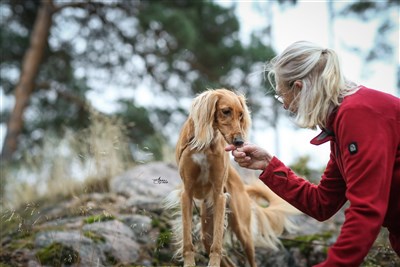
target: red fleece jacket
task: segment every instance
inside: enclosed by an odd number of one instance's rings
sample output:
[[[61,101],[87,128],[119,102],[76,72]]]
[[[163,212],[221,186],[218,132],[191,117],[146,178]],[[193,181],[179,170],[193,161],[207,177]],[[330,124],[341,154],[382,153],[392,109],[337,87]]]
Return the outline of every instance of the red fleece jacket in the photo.
[[[328,128],[310,142],[317,145],[330,141],[331,150],[330,159],[318,185],[312,184],[296,175],[275,157],[259,177],[262,181],[280,196],[303,212],[321,221],[328,219],[340,209],[347,200],[351,203],[345,214],[345,220],[338,238],[334,245],[329,249],[327,260],[317,266],[360,266],[380,231],[381,226],[387,227],[390,233],[390,241],[396,253],[400,256],[400,98],[374,90],[361,87],[355,94],[346,97],[336,112],[332,113]]]

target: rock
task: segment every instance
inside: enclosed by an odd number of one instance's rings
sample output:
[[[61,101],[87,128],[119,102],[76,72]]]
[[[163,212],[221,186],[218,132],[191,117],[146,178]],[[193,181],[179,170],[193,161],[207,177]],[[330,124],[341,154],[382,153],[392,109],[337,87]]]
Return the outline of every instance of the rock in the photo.
[[[158,199],[158,200],[163,198],[171,191],[177,188],[182,183],[177,169],[175,166],[161,162],[155,162],[146,164],[140,165],[112,179],[110,186],[111,191],[129,197],[132,201],[140,196],[144,196],[148,198]]]
[[[37,234],[35,241],[35,246],[39,248],[46,248],[53,244],[60,244],[66,247],[70,247],[79,253],[80,263],[83,266],[91,266],[96,265],[105,266],[109,263],[114,263],[116,262],[124,264],[135,263],[139,257],[140,247],[135,240],[135,234],[130,227],[117,220],[111,220],[104,222],[98,222],[84,225],[81,231],[48,231]]]
[[[121,222],[117,220],[110,220],[112,221],[100,222],[91,224],[87,224],[81,229],[85,232],[88,231],[96,233],[98,235],[102,236],[106,239],[105,242],[100,242],[97,244],[99,248],[105,255],[112,256],[113,260],[124,264],[133,263],[138,259],[139,255],[140,248],[138,244],[133,240],[135,236],[131,228]]]
[[[104,254],[96,245],[91,239],[84,236],[82,232],[78,231],[48,231],[37,234],[35,241],[35,246],[39,248],[43,248],[48,247],[54,243],[58,243],[68,247],[72,248],[79,253],[80,261],[81,266],[93,266],[105,262],[106,259]]]
[[[41,224],[41,225],[36,227],[37,230],[44,229],[60,227],[62,227],[70,229],[78,229],[81,227],[82,227],[84,217],[71,217],[73,218],[69,218],[55,219],[50,221],[46,221]]]
[[[41,206],[37,205],[31,210],[23,209],[2,214],[2,228],[0,258],[0,266],[28,266],[32,267],[49,266],[177,266],[182,264],[172,257],[175,252],[169,226],[175,222],[170,221],[170,212],[162,207],[161,200],[182,183],[176,166],[160,162],[138,165],[111,180],[111,192],[99,193],[90,193],[72,197],[62,201],[49,201]],[[279,251],[256,248],[256,259],[258,266],[289,267],[305,267],[323,261],[326,256],[326,248],[336,240],[338,229],[344,221],[343,210],[325,222],[319,222],[305,215],[300,215],[295,218],[300,229],[295,233],[287,233],[280,239],[284,245]],[[387,242],[372,250],[366,259],[366,263],[388,262],[379,266],[400,266],[400,260],[389,247],[386,234],[383,239]],[[227,255],[239,266],[245,266],[243,251],[238,243],[232,247],[226,247]],[[55,253],[54,263],[44,264],[37,255],[59,248],[59,253]],[[207,265],[208,257],[204,251],[197,250],[198,265]],[[243,171],[244,180],[251,182],[257,174]],[[59,262],[65,257],[71,255],[71,260],[67,262]],[[196,239],[195,244],[201,245],[201,241]]]
[[[141,243],[145,243],[148,242],[148,234],[150,231],[152,227],[151,222],[153,221],[148,216],[140,215],[125,215],[120,217],[121,220],[128,226],[132,229],[134,237],[134,240],[136,240]]]
[[[293,258],[289,252],[284,248],[280,248],[279,252],[271,249],[256,248],[257,253],[256,254],[256,261],[258,266],[273,267],[290,267],[295,266]]]
[[[125,203],[124,208],[127,209],[132,210],[130,211],[134,212],[138,209],[143,210],[149,210],[156,211],[160,212],[162,210],[162,206],[160,204],[162,200],[162,197],[147,196],[141,195],[137,195],[129,198]]]

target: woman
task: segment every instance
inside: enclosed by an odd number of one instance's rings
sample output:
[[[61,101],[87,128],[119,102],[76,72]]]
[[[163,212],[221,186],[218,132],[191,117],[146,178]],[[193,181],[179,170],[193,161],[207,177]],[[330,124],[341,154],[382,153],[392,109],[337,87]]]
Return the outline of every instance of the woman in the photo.
[[[295,115],[295,120],[300,127],[315,129],[319,127],[323,131],[310,142],[317,145],[330,141],[331,150],[330,159],[318,185],[313,184],[297,176],[280,161],[265,150],[255,145],[247,144],[238,148],[228,144],[225,151],[232,151],[235,160],[242,167],[264,171],[260,175],[260,179],[277,194],[303,212],[322,222],[333,215],[349,200],[350,206],[345,212],[345,220],[338,238],[333,246],[329,249],[326,261],[315,266],[360,266],[383,226],[387,227],[390,233],[390,242],[396,253],[400,256],[400,102],[399,98],[346,81],[344,77],[335,51],[322,48],[309,42],[301,41],[293,44],[271,61],[268,67],[268,77],[270,82],[274,81],[277,97],[282,100],[283,106]]]

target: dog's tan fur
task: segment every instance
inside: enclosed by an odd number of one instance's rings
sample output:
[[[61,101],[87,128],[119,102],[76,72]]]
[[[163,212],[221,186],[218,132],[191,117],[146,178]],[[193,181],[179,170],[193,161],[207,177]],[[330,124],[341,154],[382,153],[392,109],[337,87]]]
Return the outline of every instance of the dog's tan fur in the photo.
[[[225,89],[218,89],[205,91],[194,99],[189,116],[181,131],[176,148],[176,158],[181,178],[183,182],[183,187],[180,191],[180,198],[182,222],[182,255],[185,266],[195,266],[195,251],[192,239],[192,220],[194,199],[202,200],[201,209],[201,236],[204,247],[209,256],[209,266],[232,266],[233,264],[223,253],[224,222],[226,202],[226,193],[230,194],[229,205],[230,211],[228,217],[229,226],[243,246],[249,262],[251,266],[256,266],[254,252],[254,236],[262,236],[260,244],[272,247],[278,242],[277,235],[283,231],[286,220],[287,206],[282,206],[283,201],[275,195],[264,185],[256,185],[246,186],[241,180],[239,175],[230,163],[229,153],[225,152],[224,147],[228,144],[241,145],[246,138],[251,122],[250,115],[243,96]],[[270,203],[269,208],[261,208],[251,197],[260,198],[266,198]]]

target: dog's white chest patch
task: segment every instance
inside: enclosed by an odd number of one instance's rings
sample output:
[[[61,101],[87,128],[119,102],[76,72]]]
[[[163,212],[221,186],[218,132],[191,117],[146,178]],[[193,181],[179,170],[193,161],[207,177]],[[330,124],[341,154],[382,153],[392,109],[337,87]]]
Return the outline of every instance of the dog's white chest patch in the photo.
[[[201,183],[207,183],[209,178],[209,163],[205,154],[203,153],[197,153],[192,155],[192,160],[197,164],[198,164],[201,170],[200,174],[198,178],[203,182]]]

